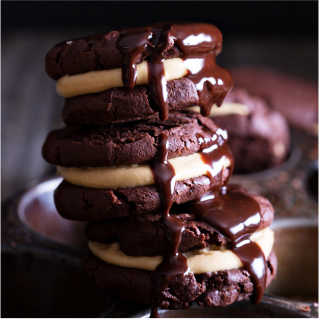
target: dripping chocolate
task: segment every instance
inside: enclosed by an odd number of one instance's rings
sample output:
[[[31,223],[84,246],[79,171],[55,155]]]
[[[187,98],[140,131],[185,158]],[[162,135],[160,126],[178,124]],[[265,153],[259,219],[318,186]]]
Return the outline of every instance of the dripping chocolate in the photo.
[[[118,122],[124,122],[116,127],[116,118],[106,116],[106,123],[90,121],[97,129],[82,127],[71,142],[72,148],[80,147],[83,138],[84,148],[76,151],[87,159],[87,167],[77,167],[71,153],[67,155],[67,165],[88,176],[95,170],[111,169],[115,165],[118,170],[123,165],[135,167],[148,166],[153,181],[145,185],[111,186],[103,188],[103,181],[95,187],[88,183],[77,184],[78,179],[62,173],[64,180],[57,190],[55,200],[60,214],[80,220],[93,221],[97,227],[90,232],[90,251],[84,259],[83,265],[87,273],[98,285],[121,297],[134,301],[152,304],[152,317],[158,316],[157,305],[169,309],[188,308],[193,301],[201,305],[223,306],[250,296],[253,303],[259,303],[266,285],[275,275],[275,270],[268,268],[263,250],[251,237],[264,229],[260,203],[239,186],[228,185],[234,166],[232,154],[227,144],[227,132],[219,128],[207,117],[213,104],[220,106],[225,96],[232,86],[233,79],[229,72],[216,64],[216,56],[222,51],[222,35],[215,26],[203,23],[165,22],[138,28],[121,30],[62,43],[53,48],[46,60],[53,60],[47,69],[55,80],[63,76],[122,67],[122,81],[125,88],[121,93],[132,98],[131,91],[136,87],[137,65],[147,60],[147,93],[155,103],[156,114],[137,117],[139,104],[133,118],[123,116]],[[119,254],[131,262],[130,257],[161,257],[163,261],[157,262],[156,267],[124,266],[117,261],[110,261],[101,251],[119,247],[120,234],[114,231],[104,243],[103,233],[112,219],[120,223],[140,225],[144,213],[150,221],[160,214],[160,223],[164,233],[166,252],[160,256],[154,256],[151,252],[143,253],[143,246],[133,251],[128,248],[126,256],[120,249]],[[203,238],[211,229],[221,234],[223,241],[208,243],[205,249],[219,251],[223,249],[234,253],[243,265],[228,269],[209,272],[192,272],[188,263],[187,252],[180,253],[179,248],[185,230]],[[202,115],[185,112],[169,112],[167,85],[163,60],[179,57],[188,71],[184,77],[196,88]],[[233,291],[234,299],[225,304],[221,302],[224,290],[229,291],[230,287],[222,286],[214,291],[221,295],[217,304],[209,302],[210,287],[206,278],[216,272],[222,278],[223,272],[237,271],[246,281],[245,291]],[[201,173],[177,179],[178,160],[182,163],[190,158],[202,167]],[[91,154],[81,154],[86,148],[99,153],[107,145],[109,152],[100,166],[95,167],[90,160]],[[175,288],[181,278],[188,278],[197,289],[185,302],[182,297],[185,287]],[[195,118],[197,122],[196,133],[190,134],[185,129]],[[196,151],[187,151],[187,156],[182,156],[185,147],[196,144]],[[110,61],[101,57],[103,48],[111,56]],[[64,161],[55,152],[61,148],[54,147],[54,160]],[[140,231],[145,240],[152,240],[152,236]],[[103,114],[104,109],[100,107],[100,97],[95,96],[97,105]],[[103,145],[98,151],[93,150],[92,145]],[[202,252],[190,245],[196,255]],[[202,223],[202,229],[196,228],[195,222]],[[59,172],[67,172],[68,168],[60,167]],[[193,216],[194,222],[190,227],[189,216]],[[170,146],[174,147],[174,156],[170,155]],[[85,101],[86,95],[74,97]],[[140,160],[147,155],[154,154],[146,160]],[[111,95],[118,89],[109,89]],[[125,164],[120,160],[125,154]],[[274,214],[269,203],[270,215]],[[80,202],[83,206],[72,207]],[[204,278],[202,284],[196,279]],[[71,198],[80,198],[72,203]],[[272,271],[271,278],[266,276]]]

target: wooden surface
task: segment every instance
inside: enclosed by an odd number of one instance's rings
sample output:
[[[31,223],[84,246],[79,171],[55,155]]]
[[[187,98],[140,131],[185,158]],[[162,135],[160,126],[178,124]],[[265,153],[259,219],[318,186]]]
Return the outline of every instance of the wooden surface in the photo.
[[[2,34],[2,122],[2,142],[1,149],[2,203],[29,182],[55,169],[41,158],[41,148],[48,132],[52,129],[62,127],[63,123],[60,116],[64,98],[59,97],[55,91],[55,82],[46,75],[44,67],[44,58],[47,51],[58,42],[68,39],[102,31],[100,30],[61,30],[55,31],[51,30],[19,30],[7,32]],[[268,36],[255,38],[247,37],[229,37],[224,40],[224,48],[219,58],[219,62],[224,66],[253,65],[264,65],[274,67],[286,73],[294,74],[312,81],[317,81],[318,71],[318,51],[316,39],[272,37]]]

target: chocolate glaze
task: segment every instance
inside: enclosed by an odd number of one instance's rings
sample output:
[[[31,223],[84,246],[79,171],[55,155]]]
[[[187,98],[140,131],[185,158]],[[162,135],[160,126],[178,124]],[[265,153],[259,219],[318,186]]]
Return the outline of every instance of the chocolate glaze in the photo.
[[[213,187],[199,199],[181,205],[177,205],[172,208],[171,213],[184,213],[194,214],[198,220],[202,220],[216,229],[229,239],[229,247],[240,259],[244,267],[250,274],[255,287],[251,300],[256,304],[261,300],[266,283],[267,266],[264,254],[258,245],[250,240],[250,236],[259,229],[261,221],[260,206],[253,198],[248,195],[244,189],[235,185],[223,187],[222,178],[225,158],[231,162],[230,175],[233,167],[233,159],[229,148],[226,143],[228,133],[220,128],[215,132],[207,129],[208,137],[197,134],[201,147],[200,153],[203,161],[207,164],[209,176],[214,178],[219,177],[220,183]],[[168,287],[172,279],[179,275],[183,275],[187,270],[187,259],[177,250],[180,244],[181,236],[185,226],[184,222],[170,215],[175,182],[175,173],[173,168],[167,160],[168,146],[168,136],[162,132],[160,136],[160,147],[157,155],[151,166],[156,184],[161,193],[163,206],[163,221],[166,233],[170,243],[169,248],[163,258],[163,262],[157,267],[154,273],[154,289],[152,295],[152,308],[151,317],[158,317],[156,305],[158,293]]]
[[[214,190],[219,190],[223,183],[222,179],[224,167],[223,168],[224,160],[227,159],[230,161],[229,176],[226,182],[227,183],[230,176],[231,176],[234,166],[233,157],[230,149],[226,143],[228,138],[227,131],[220,128],[215,132],[207,128],[203,130],[208,134],[209,138],[205,137],[200,134],[197,134],[197,137],[200,143],[200,152],[202,160],[207,164],[208,174],[211,179],[214,177],[215,181],[214,185]],[[220,182],[216,184],[216,176]]]
[[[187,259],[179,252],[178,248],[180,244],[182,233],[184,229],[185,222],[177,218],[170,215],[169,212],[173,202],[172,200],[176,181],[175,171],[172,165],[168,161],[168,148],[169,146],[167,134],[161,133],[159,137],[159,150],[154,160],[151,164],[152,171],[156,184],[156,185],[160,192],[163,205],[163,213],[162,217],[165,227],[165,231],[170,243],[168,250],[164,256],[161,264],[154,270],[154,288],[152,294],[152,308],[151,317],[159,317],[156,305],[157,297],[158,293],[167,288],[172,279],[179,275],[184,274],[187,270]]]
[[[133,29],[125,29],[120,31],[120,35],[119,39],[117,43],[117,47],[122,54],[124,62],[124,65],[122,71],[122,78],[124,86],[130,88],[128,89],[133,89],[136,83],[137,75],[136,64],[136,60],[139,55],[149,46],[151,49],[152,45],[149,40],[151,36],[151,31],[147,28],[135,28]]]
[[[187,270],[187,260],[178,250],[180,243],[183,230],[184,230],[185,222],[169,214],[172,204],[172,197],[176,180],[174,169],[167,159],[169,146],[168,141],[168,136],[164,133],[160,133],[159,150],[154,160],[151,164],[151,168],[155,179],[156,185],[160,192],[163,205],[163,222],[165,226],[165,231],[170,243],[167,252],[164,254],[163,261],[156,269],[154,273],[154,290],[152,294],[152,308],[151,317],[158,317],[157,307],[156,309],[157,294],[167,288],[172,279],[179,275],[183,275]],[[205,161],[208,165],[208,170],[211,177],[219,177],[220,182],[216,190],[222,186],[222,176],[224,168],[223,163],[226,157],[233,162],[231,153],[225,141],[227,138],[227,132],[219,128],[215,133],[207,128],[205,132],[209,133],[209,138],[198,134],[198,138],[201,146],[201,153]]]
[[[266,274],[267,267],[265,257],[259,246],[255,243],[250,241],[251,234],[258,230],[261,221],[260,208],[259,204],[251,197],[247,194],[243,188],[234,185],[227,187],[222,185],[222,174],[221,159],[228,158],[231,162],[230,177],[233,169],[233,160],[227,144],[222,141],[227,139],[227,132],[219,129],[215,132],[207,131],[211,137],[210,140],[198,135],[202,145],[201,154],[202,159],[209,167],[209,177],[219,176],[220,184],[212,188],[199,199],[176,207],[182,211],[192,213],[200,220],[202,220],[218,230],[230,240],[231,247],[230,248],[239,258],[242,262],[245,269],[250,273],[255,288],[251,299],[253,303],[260,303],[266,283]]]
[[[87,239],[84,233],[86,223],[78,221],[73,221],[62,218],[58,213],[54,205],[52,192],[33,193],[31,192],[24,196],[24,200],[27,200],[27,205],[23,206],[21,204],[19,211],[19,217],[22,223],[36,233],[47,240],[65,245],[79,247],[87,247]]]
[[[148,66],[148,83],[151,93],[159,108],[160,119],[165,121],[168,117],[168,112],[165,74],[163,64],[165,57],[165,53],[175,45],[180,52],[188,71],[187,77],[192,80],[196,86],[199,97],[199,105],[204,116],[209,116],[211,107],[215,103],[220,106],[229,88],[231,88],[233,81],[232,77],[227,70],[217,66],[215,59],[217,55],[221,52],[222,44],[222,36],[219,30],[214,25],[204,23],[164,22],[144,27],[131,29],[126,29],[119,31],[120,35],[116,46],[123,56],[124,64],[122,71],[122,78],[124,86],[131,89],[135,86],[137,77],[136,64],[143,52],[147,51],[149,61]]]
[[[262,251],[258,245],[250,240],[251,234],[258,230],[261,220],[259,204],[251,197],[246,193],[244,189],[236,185],[222,187],[218,190],[211,190],[199,199],[189,203],[180,206],[180,210],[191,212],[199,219],[209,224],[228,237],[230,244],[229,249],[233,251],[239,258],[242,262],[245,269],[250,273],[254,286],[254,291],[251,299],[254,304],[259,303],[262,297],[266,282],[266,274],[267,267],[265,257]]]

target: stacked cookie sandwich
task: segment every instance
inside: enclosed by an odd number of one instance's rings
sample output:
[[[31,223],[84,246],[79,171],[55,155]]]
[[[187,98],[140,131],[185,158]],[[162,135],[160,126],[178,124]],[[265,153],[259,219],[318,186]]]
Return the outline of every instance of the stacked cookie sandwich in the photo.
[[[67,127],[50,133],[43,147],[43,155],[46,160],[58,166],[58,172],[65,178],[55,192],[55,202],[58,211],[63,218],[88,222],[86,230],[90,252],[83,258],[83,267],[100,288],[106,289],[123,298],[152,305],[152,316],[157,316],[157,306],[169,309],[187,308],[194,301],[203,306],[224,306],[249,297],[256,303],[261,299],[263,291],[276,274],[276,258],[272,251],[273,233],[268,227],[273,219],[274,211],[268,200],[262,197],[250,195],[239,186],[226,186],[233,169],[233,158],[227,143],[227,132],[217,126],[207,117],[213,104],[220,105],[232,85],[232,78],[228,71],[218,66],[214,61],[222,46],[222,35],[214,25],[194,23],[159,23],[146,27],[117,31],[61,43],[51,49],[46,58],[46,68],[48,75],[57,80],[57,92],[67,98],[61,115]],[[180,109],[200,105],[201,114]]]

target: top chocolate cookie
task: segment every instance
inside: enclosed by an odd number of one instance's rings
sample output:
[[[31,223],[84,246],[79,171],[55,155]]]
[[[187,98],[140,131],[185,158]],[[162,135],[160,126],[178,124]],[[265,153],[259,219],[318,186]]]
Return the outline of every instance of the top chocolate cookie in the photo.
[[[105,70],[123,67],[126,64],[125,59],[129,53],[134,54],[134,64],[138,64],[154,55],[154,50],[164,59],[176,58],[183,55],[183,47],[186,45],[179,42],[184,38],[191,37],[196,31],[198,38],[203,32],[211,34],[210,40],[201,41],[201,38],[189,44],[193,50],[195,46],[201,50],[198,54],[205,54],[212,51],[216,57],[221,52],[222,46],[222,36],[219,30],[214,26],[209,24],[189,23],[158,23],[145,27],[129,29],[125,29],[66,41],[55,45],[47,54],[45,58],[45,66],[47,74],[53,79],[57,80],[65,75],[73,75],[96,70]],[[178,38],[172,38],[177,34],[182,32]],[[138,41],[142,39],[142,43]]]
[[[207,116],[213,104],[220,105],[231,86],[233,81],[229,72],[216,64],[216,56],[221,52],[222,42],[222,36],[219,30],[213,25],[201,23],[159,23],[145,27],[121,30],[60,43],[50,50],[46,57],[46,71],[54,79],[58,79],[57,90],[60,95],[70,98],[80,95],[98,93],[118,87],[125,87],[131,90],[137,85],[147,84],[153,99],[158,106],[160,118],[165,121],[168,117],[167,81],[180,79],[185,77],[191,80],[197,89],[199,103],[203,115]]]

